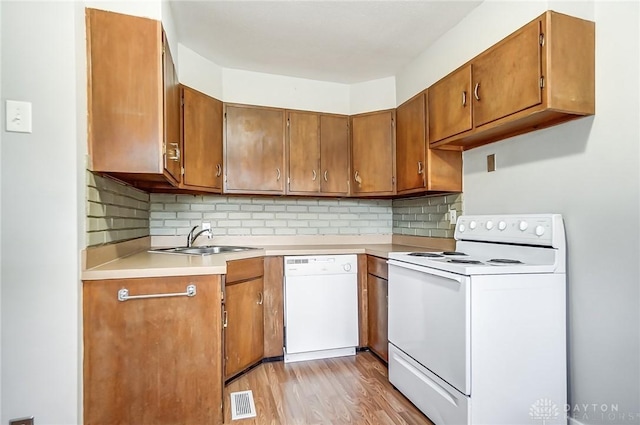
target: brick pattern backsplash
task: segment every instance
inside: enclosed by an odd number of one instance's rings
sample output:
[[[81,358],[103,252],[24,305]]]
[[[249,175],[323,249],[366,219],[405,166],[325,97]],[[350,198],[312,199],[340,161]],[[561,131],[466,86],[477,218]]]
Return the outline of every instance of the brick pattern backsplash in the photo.
[[[186,235],[192,226],[199,225],[203,222],[211,222],[213,235],[355,235],[392,234],[392,200],[387,200],[286,198],[282,197],[238,197],[207,195],[202,196],[186,195],[150,194],[150,232],[152,236],[170,236]]]
[[[123,241],[149,235],[149,194],[125,184],[87,171],[86,242],[87,246],[91,246]]]
[[[449,216],[449,210],[456,210],[458,216],[462,214],[462,194],[449,194],[451,195],[433,196],[394,200],[392,204],[393,216],[393,233],[403,235],[419,236],[440,237],[452,238],[454,235],[455,226],[450,223]]]

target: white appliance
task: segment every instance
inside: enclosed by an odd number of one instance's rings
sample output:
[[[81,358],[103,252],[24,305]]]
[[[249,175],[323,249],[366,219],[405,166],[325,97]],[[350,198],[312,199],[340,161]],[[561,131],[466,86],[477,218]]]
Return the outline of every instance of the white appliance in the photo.
[[[326,256],[284,256],[284,270],[285,280],[284,287],[285,363],[291,362],[351,355],[355,355],[355,348],[358,344],[357,255],[330,255]]]
[[[567,388],[566,359],[566,246],[562,216],[555,214],[529,215],[460,216],[455,229],[456,252],[424,253],[389,253],[389,381],[437,425],[472,424],[567,424],[565,411]]]

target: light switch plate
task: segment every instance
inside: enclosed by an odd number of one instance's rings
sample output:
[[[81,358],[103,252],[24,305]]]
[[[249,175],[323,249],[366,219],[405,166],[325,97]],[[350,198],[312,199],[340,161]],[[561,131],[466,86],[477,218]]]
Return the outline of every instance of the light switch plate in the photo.
[[[32,106],[31,102],[7,100],[6,103],[6,132],[13,132],[32,133]]]
[[[488,172],[492,172],[496,170],[496,161],[495,154],[489,154],[491,155],[487,155],[487,170]]]

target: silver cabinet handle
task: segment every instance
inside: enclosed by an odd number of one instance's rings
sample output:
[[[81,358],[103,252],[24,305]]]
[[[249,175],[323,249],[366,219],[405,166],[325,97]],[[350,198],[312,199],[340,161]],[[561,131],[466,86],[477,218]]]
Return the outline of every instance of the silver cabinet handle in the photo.
[[[315,181],[317,177],[317,175],[316,170],[312,170],[313,175],[312,180],[313,181]]]
[[[328,170],[325,170],[324,175],[324,181],[327,182],[328,182]]]
[[[466,91],[463,91],[462,94],[462,106],[465,107],[466,105]]]
[[[216,170],[217,168],[216,177],[220,177],[222,172],[222,169],[221,164],[216,164]]]
[[[223,313],[223,328],[226,328],[228,324],[228,314],[226,310],[224,310]]]
[[[479,90],[479,83],[476,83],[475,87],[474,88],[474,95],[476,99],[477,100],[479,101],[480,100],[478,92]]]
[[[123,288],[118,291],[118,300],[122,302],[129,300],[138,299],[164,298],[167,297],[176,297],[181,296],[194,297],[196,294],[196,286],[192,284],[186,287],[186,292],[180,293],[151,294],[139,295],[129,295],[129,289]]]
[[[168,143],[172,146],[174,146],[174,152],[173,156],[169,156],[168,160],[169,159],[173,161],[178,162],[180,159],[180,153],[179,144],[177,143]]]
[[[259,298],[258,302],[257,303],[258,305],[262,305],[264,300],[264,297],[262,292],[258,292]]]
[[[423,174],[424,171],[422,161],[418,161],[418,175]]]
[[[277,176],[277,181],[279,181],[281,177],[281,172],[279,168],[276,168]]]

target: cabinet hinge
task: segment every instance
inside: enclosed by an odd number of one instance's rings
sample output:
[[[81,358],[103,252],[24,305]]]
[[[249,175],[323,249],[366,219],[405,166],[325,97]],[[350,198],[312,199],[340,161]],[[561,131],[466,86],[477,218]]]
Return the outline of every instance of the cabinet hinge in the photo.
[[[181,175],[184,176],[185,174],[185,168],[183,167],[181,167]]]
[[[543,33],[542,32],[539,36],[539,42],[540,46],[544,46],[545,38]]]
[[[540,88],[544,88],[545,84],[544,76],[541,76],[540,81]]]
[[[225,173],[224,177],[224,181],[226,184],[227,180],[227,176]]]
[[[290,127],[290,120],[288,117],[287,122],[287,127]]]
[[[224,118],[225,121],[227,118],[227,114],[225,111],[224,115],[223,119]]]
[[[392,117],[391,124],[392,125],[390,126],[395,127],[395,121]]]
[[[166,155],[166,143],[163,142],[162,149],[162,154],[165,155]]]
[[[287,179],[287,183],[290,187],[290,177],[288,177]]]
[[[392,177],[392,184],[395,184],[395,177]]]

